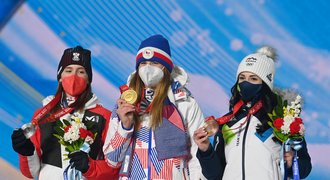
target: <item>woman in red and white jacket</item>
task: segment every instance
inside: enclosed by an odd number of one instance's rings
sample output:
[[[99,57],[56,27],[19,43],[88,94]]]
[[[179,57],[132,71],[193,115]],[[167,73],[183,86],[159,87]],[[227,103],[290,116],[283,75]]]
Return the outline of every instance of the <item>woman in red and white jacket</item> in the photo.
[[[14,150],[19,154],[20,168],[23,175],[29,178],[33,178],[55,180],[64,179],[63,173],[69,165],[82,172],[83,179],[118,179],[118,173],[119,169],[108,166],[104,159],[104,155],[102,149],[110,121],[111,111],[101,106],[96,96],[91,92],[92,73],[91,62],[91,52],[79,46],[67,49],[66,48],[59,64],[57,78],[59,82],[58,88],[55,96],[50,96],[43,100],[44,106],[35,112],[32,122],[38,122],[35,127],[37,131],[27,140],[22,129],[15,129],[12,135],[12,145]],[[90,150],[88,153],[81,150],[77,152],[71,153],[68,156],[70,160],[65,159],[64,154],[69,154],[65,150],[64,146],[60,144],[54,135],[55,131],[56,121],[60,121],[70,118],[72,115],[81,118],[83,123],[87,123],[92,124],[92,129],[87,129],[96,135],[94,141],[90,146]]]

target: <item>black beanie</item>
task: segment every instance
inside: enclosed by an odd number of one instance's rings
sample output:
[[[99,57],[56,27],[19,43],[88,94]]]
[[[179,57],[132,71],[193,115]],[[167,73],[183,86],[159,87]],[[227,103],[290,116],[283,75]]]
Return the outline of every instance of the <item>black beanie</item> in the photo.
[[[87,49],[83,49],[81,46],[77,46],[73,48],[69,48],[65,50],[58,66],[57,75],[57,79],[58,81],[61,77],[61,74],[65,68],[69,65],[75,64],[80,65],[84,67],[87,73],[89,82],[90,84],[92,81],[92,77],[91,58],[91,51]]]

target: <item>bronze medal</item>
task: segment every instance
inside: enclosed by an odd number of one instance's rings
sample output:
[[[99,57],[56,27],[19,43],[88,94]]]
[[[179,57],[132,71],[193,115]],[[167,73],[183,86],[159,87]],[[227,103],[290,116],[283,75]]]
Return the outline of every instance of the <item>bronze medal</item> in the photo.
[[[214,136],[217,132],[219,128],[219,126],[217,122],[213,116],[211,116],[207,118],[206,119],[204,123],[204,124],[205,132],[206,130],[208,136],[211,137],[209,136]]]

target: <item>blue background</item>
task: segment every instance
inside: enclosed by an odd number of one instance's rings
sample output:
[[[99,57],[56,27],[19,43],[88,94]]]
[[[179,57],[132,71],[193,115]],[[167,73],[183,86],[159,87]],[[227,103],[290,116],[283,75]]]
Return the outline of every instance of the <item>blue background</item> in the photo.
[[[153,34],[161,34],[169,39],[174,63],[182,67],[189,73],[190,79],[189,87],[206,115],[220,116],[227,112],[230,87],[234,84],[237,67],[242,58],[264,44],[271,45],[278,50],[279,57],[275,79],[275,87],[293,89],[301,94],[304,99],[303,114],[309,151],[312,157],[313,169],[308,179],[330,179],[329,153],[330,149],[330,120],[329,116],[330,84],[330,43],[329,2],[325,0],[310,1],[306,0],[277,1],[261,0],[240,1],[236,0],[193,0],[135,1],[131,0],[121,1],[40,0],[21,1],[17,0],[2,0],[0,6],[0,125],[2,138],[0,151],[1,161],[9,164],[17,174],[18,156],[12,151],[10,137],[12,130],[29,121],[35,109],[41,106],[41,101],[45,96],[54,94],[57,86],[56,73],[58,62],[65,48],[80,45],[92,51],[92,61],[94,73],[93,90],[107,108],[112,109],[115,101],[119,96],[118,87],[125,83],[127,77],[135,68],[135,57],[140,41]]]

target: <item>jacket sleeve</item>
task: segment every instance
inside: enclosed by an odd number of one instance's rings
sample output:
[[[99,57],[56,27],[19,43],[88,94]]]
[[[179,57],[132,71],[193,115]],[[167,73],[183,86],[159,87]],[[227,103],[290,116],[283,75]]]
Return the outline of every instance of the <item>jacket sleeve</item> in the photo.
[[[191,158],[188,163],[190,175],[190,179],[203,179],[203,176],[201,171],[201,167],[196,157],[196,153],[198,148],[197,144],[193,141],[193,135],[194,131],[203,126],[204,118],[204,116],[201,110],[196,101],[192,97],[188,97],[185,101],[180,102],[177,102],[177,106],[183,118],[187,125],[187,131],[191,145],[190,150]]]
[[[209,147],[207,151],[203,152],[198,149],[197,153],[197,157],[201,165],[203,175],[209,180],[217,180],[222,179],[222,178],[226,164],[225,156],[224,151],[224,142],[221,134],[219,133],[218,132],[214,138],[214,141],[213,146],[211,144]],[[216,147],[214,148],[213,148],[214,145]]]
[[[30,138],[31,142],[34,144],[35,148],[34,154],[31,156],[25,156],[19,155],[19,162],[20,170],[23,175],[28,178],[34,178],[38,177],[40,171],[41,165],[40,161],[41,161],[40,139],[40,130],[38,126],[37,125],[35,134]],[[40,109],[39,109],[34,113],[33,117],[40,112]]]
[[[111,167],[108,165],[104,158],[104,156],[103,155],[101,159],[95,160],[91,158],[89,158],[89,169],[82,175],[85,177],[90,180],[94,180],[93,179],[97,180],[102,179],[117,180],[118,178],[119,172],[119,168]],[[107,135],[109,127],[110,121],[111,111],[100,108],[102,111],[102,115],[105,119],[106,120],[104,128],[102,132],[102,145],[104,145]]]
[[[307,142],[306,144],[305,138],[302,143],[302,148],[297,152],[298,158],[299,175],[301,179],[303,179],[307,177],[310,173],[312,168],[311,159],[310,155],[309,155],[307,147]],[[293,175],[292,168],[290,168],[288,173],[291,178]]]
[[[115,168],[119,168],[123,162],[125,157],[126,152],[129,147],[130,146],[134,128],[133,126],[131,129],[125,129],[116,113],[113,113],[111,117],[109,128],[106,136],[105,143],[103,147],[103,151],[105,156],[106,161],[108,165]]]
[[[119,168],[110,167],[105,160],[94,160],[90,158],[89,159],[89,167],[88,171],[83,174],[83,176],[90,180],[96,179],[94,180],[104,179],[113,180],[117,180],[119,176]]]

